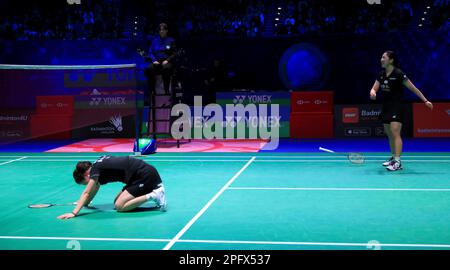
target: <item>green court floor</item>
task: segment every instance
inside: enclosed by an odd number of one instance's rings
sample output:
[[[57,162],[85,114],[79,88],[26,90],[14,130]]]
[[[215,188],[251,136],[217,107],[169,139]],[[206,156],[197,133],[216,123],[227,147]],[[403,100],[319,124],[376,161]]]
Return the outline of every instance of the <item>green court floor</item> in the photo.
[[[123,186],[119,183],[112,183],[101,187],[92,204],[97,209],[83,209],[79,217],[68,220],[57,220],[57,216],[72,210],[74,206],[57,206],[41,209],[31,209],[26,206],[31,203],[68,203],[77,201],[84,187],[77,186],[72,179],[72,172],[78,160],[94,160],[100,155],[87,153],[72,154],[1,153],[0,158],[0,202],[0,250],[64,250],[71,249],[94,250],[179,250],[243,250],[273,250],[348,249],[353,250],[386,249],[450,249],[450,153],[405,153],[403,160],[404,171],[389,172],[380,164],[385,158],[386,153],[368,153],[364,165],[352,165],[345,157],[323,153],[247,153],[243,154],[209,153],[161,153],[141,158],[155,166],[159,171],[166,188],[168,212],[161,212],[151,203],[144,204],[137,212],[118,213],[113,210],[113,198]]]

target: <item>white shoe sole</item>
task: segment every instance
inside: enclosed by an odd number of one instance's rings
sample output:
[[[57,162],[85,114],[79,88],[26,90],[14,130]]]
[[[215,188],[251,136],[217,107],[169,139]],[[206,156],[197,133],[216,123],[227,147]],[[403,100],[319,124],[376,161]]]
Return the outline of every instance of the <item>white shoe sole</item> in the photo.
[[[401,167],[397,169],[393,169],[385,168],[389,171],[396,171],[404,169]]]

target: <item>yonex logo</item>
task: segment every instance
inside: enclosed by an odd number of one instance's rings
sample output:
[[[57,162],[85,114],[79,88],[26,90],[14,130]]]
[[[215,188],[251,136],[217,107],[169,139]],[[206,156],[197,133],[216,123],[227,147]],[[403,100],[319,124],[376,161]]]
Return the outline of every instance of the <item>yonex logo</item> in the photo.
[[[246,96],[242,95],[236,95],[234,99],[233,98],[233,103],[236,104],[240,104],[244,103],[244,101]]]
[[[232,102],[235,104],[243,104],[246,99],[247,99],[249,103],[256,104],[267,104],[271,103],[271,95],[247,95],[249,96],[241,95],[236,95]]]
[[[126,101],[125,97],[102,97],[104,98],[98,97],[92,97],[90,102],[89,103],[90,106],[97,106],[101,104],[99,103],[104,103],[102,104],[110,106],[117,105],[126,105]]]
[[[101,98],[97,98],[93,97],[89,103],[90,106],[97,105],[99,105],[101,101]]]

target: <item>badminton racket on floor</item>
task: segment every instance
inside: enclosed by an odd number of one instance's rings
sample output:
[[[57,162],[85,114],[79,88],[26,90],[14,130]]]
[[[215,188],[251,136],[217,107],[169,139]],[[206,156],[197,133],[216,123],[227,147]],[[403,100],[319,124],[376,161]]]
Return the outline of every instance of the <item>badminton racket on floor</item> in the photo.
[[[354,164],[360,164],[364,163],[364,156],[360,153],[354,152],[342,153],[336,152],[332,150],[320,147],[319,146],[319,150],[326,152],[335,154],[339,155],[343,155],[347,157],[350,162]]]
[[[64,206],[77,205],[77,202],[72,202],[74,203],[64,203],[60,204],[46,203],[30,204],[29,203],[28,208],[47,208],[55,206]],[[88,208],[94,209],[96,207],[89,205],[85,207]]]
[[[74,202],[72,203],[66,203],[60,204],[46,203],[30,204],[29,203],[28,208],[46,208],[56,206],[63,206],[76,205],[77,203],[78,202]]]

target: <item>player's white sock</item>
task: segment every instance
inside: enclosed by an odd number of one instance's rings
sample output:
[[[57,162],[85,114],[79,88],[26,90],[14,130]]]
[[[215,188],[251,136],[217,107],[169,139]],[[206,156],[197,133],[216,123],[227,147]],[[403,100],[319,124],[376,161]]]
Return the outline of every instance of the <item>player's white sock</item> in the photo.
[[[400,162],[400,157],[399,156],[395,156],[394,159],[395,161]]]

